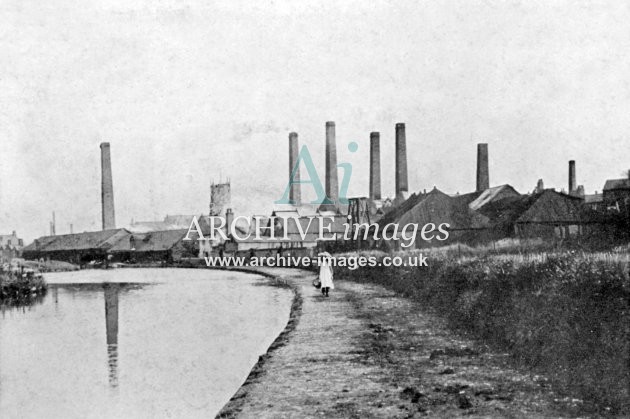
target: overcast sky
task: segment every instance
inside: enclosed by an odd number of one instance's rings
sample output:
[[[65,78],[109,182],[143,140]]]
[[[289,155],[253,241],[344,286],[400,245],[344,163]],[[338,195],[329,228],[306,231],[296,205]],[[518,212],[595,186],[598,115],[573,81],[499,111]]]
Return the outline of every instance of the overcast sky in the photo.
[[[576,159],[578,180],[589,193],[602,190],[605,179],[620,177],[630,163],[630,2],[379,1],[331,2],[143,1],[50,1],[3,0],[0,4],[0,234],[15,230],[28,241],[46,233],[53,209],[57,216],[57,232],[96,230],[101,226],[99,142],[111,142],[117,226],[127,226],[131,220],[161,219],[167,214],[208,213],[210,181],[231,178],[235,212],[268,214],[284,190],[288,168],[288,132],[297,130],[301,144],[307,144],[323,179],[325,122],[331,120],[337,124],[338,160],[354,164],[349,196],[368,195],[369,132],[381,131],[383,195],[394,194],[394,124],[406,122],[410,189],[416,191],[435,186],[448,193],[473,191],[475,183],[476,142],[489,142],[491,185],[509,183],[522,193],[532,190],[540,177],[547,187],[567,188],[567,160]],[[350,140],[360,144],[357,153],[347,151]]]

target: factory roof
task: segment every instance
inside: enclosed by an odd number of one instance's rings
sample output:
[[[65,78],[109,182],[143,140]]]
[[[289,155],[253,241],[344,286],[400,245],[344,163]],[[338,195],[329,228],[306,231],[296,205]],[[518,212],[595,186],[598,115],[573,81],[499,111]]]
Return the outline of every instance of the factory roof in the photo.
[[[131,233],[125,229],[112,229],[100,231],[61,235],[40,237],[24,249],[24,251],[54,251],[77,250],[99,249],[106,250],[113,246],[122,238],[127,236]]]
[[[514,188],[507,184],[498,186],[489,188],[483,191],[472,201],[468,205],[470,209],[474,210],[478,210],[487,204],[507,197],[516,197],[521,196]]]
[[[414,193],[410,196],[403,202],[397,206],[393,207],[387,212],[383,216],[378,222],[380,225],[384,225],[395,222],[407,212],[425,198],[428,194],[420,192]],[[438,190],[435,187],[434,190]]]
[[[35,251],[43,248],[53,241],[58,236],[44,236],[37,239],[36,239],[31,243],[25,247],[24,246],[23,251]]]
[[[579,223],[587,221],[587,215],[582,205],[582,199],[557,192],[550,188],[534,194],[517,197],[510,197],[488,204],[479,211],[488,217],[495,225],[502,225],[518,223]]]
[[[114,252],[133,251],[137,252],[156,251],[162,251],[171,249],[185,237],[188,231],[187,229],[182,229],[178,230],[173,230],[157,231],[139,234],[130,234],[120,239],[108,250]]]
[[[585,203],[589,204],[593,204],[603,202],[603,194],[600,194],[596,193],[594,194],[589,194],[584,196]]]
[[[621,189],[630,189],[630,179],[626,178],[623,178],[619,179],[610,179],[606,180],[604,188],[604,191],[610,190]]]
[[[421,226],[431,223],[438,225],[444,223],[448,223],[451,229],[458,230],[475,229],[487,227],[487,218],[480,214],[470,209],[466,200],[452,197],[435,188],[430,192],[411,209],[401,216],[397,222],[402,225],[410,223],[416,223]]]

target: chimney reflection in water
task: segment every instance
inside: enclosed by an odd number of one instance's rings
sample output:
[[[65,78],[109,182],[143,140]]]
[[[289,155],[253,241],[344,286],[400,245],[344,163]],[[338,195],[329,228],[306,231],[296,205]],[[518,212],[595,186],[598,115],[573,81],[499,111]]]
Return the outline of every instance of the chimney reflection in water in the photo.
[[[118,387],[118,374],[117,369],[118,353],[117,349],[118,339],[118,298],[119,286],[116,284],[104,284],[106,327],[108,362],[109,383],[112,388]]]

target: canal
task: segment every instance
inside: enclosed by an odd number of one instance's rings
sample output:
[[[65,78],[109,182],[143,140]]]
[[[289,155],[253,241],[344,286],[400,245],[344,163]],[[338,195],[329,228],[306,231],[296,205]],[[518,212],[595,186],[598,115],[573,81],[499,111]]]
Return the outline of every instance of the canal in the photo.
[[[194,269],[119,269],[106,271],[96,270],[48,274],[49,291],[41,301],[29,307],[1,309],[0,318],[0,411],[5,418],[20,418],[211,417],[215,415],[242,383],[255,363],[286,325],[293,295],[289,290],[265,285],[260,277],[243,273]]]

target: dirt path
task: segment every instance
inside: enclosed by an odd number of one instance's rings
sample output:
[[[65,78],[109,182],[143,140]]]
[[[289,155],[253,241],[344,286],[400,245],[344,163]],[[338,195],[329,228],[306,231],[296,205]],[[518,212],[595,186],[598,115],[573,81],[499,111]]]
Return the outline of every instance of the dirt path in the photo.
[[[507,354],[499,354],[480,348],[448,331],[441,320],[422,311],[418,303],[399,297],[379,286],[338,280],[329,298],[324,298],[312,287],[313,273],[286,269],[260,269],[266,273],[274,275],[293,286],[302,300],[289,331],[280,338],[271,352],[251,374],[247,381],[217,417],[269,418],[342,417],[364,418],[369,417],[405,418],[414,417],[574,417],[579,407],[573,400],[556,397],[544,378],[515,371],[507,365]]]

